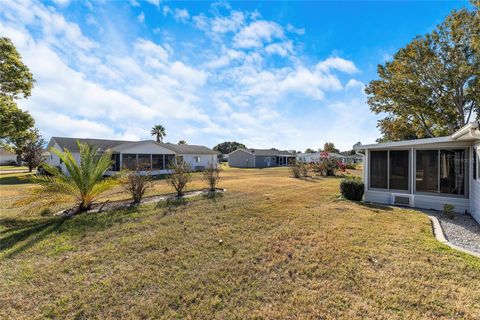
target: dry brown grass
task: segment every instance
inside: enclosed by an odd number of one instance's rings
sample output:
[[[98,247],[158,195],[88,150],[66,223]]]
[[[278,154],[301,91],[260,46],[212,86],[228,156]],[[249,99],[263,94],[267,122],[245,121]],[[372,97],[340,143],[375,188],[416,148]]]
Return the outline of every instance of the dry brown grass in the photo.
[[[266,169],[228,169],[224,171],[220,186],[229,189],[224,195],[213,199],[196,198],[186,202],[143,206],[133,211],[119,211],[100,214],[84,214],[67,220],[36,214],[25,214],[22,208],[11,208],[12,201],[34,185],[1,185],[0,236],[0,318],[10,319],[53,318],[116,318],[243,319],[334,319],[338,318],[417,319],[480,318],[480,260],[455,251],[435,241],[427,217],[415,211],[365,205],[339,200],[339,178],[297,179],[289,178],[287,168]],[[164,181],[158,181],[150,193],[173,192]],[[201,177],[196,175],[190,189],[204,188]],[[125,194],[114,190],[109,197],[122,198]]]

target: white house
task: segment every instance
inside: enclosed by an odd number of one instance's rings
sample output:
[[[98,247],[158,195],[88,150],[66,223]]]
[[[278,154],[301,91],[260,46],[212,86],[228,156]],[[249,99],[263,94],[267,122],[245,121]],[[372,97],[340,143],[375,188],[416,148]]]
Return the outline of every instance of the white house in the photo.
[[[364,155],[364,166],[363,179],[365,183],[365,201],[375,203],[401,205],[427,209],[442,210],[445,204],[455,205],[455,212],[468,212],[480,223],[480,122],[473,122],[460,129],[451,136],[395,142],[356,146],[355,150]]]
[[[362,163],[363,159],[361,156],[355,155],[345,155],[337,153],[329,152],[327,152],[329,158],[333,158],[346,164],[351,164]],[[319,162],[321,158],[321,156],[323,152],[315,152],[313,153],[301,153],[297,154],[297,160],[303,162],[308,163],[315,162]]]
[[[9,151],[4,148],[0,148],[0,165],[7,165],[12,164],[17,162],[17,156],[16,154]]]
[[[68,149],[73,155],[76,160],[79,164],[80,156],[77,142],[86,143],[100,149],[100,152],[110,151],[112,154],[113,166],[104,174],[111,175],[117,173],[122,169],[134,169],[139,168],[148,171],[155,175],[169,173],[169,164],[182,160],[189,164],[192,170],[200,170],[211,164],[217,166],[217,153],[214,151],[204,146],[194,145],[178,145],[153,141],[149,140],[145,141],[126,141],[114,140],[52,137],[48,145],[48,149],[54,148],[61,151]],[[64,172],[67,168],[54,153],[51,151],[47,163],[61,168]]]

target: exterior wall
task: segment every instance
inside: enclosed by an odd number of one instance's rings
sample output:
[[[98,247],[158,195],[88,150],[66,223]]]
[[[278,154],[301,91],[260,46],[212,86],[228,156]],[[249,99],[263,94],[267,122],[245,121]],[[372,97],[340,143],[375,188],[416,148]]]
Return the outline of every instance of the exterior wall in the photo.
[[[13,154],[14,155],[8,154],[0,154],[0,165],[4,165],[9,164],[12,162],[17,162],[17,156]]]
[[[276,167],[278,166],[277,157],[275,156],[255,156],[255,167],[257,168]],[[270,158],[270,165],[268,165],[267,160],[267,158]]]
[[[480,143],[475,145],[476,150],[477,149],[477,179],[472,179],[471,182],[470,195],[471,193],[471,206],[470,211],[471,215],[475,218],[476,221],[480,223],[480,173],[478,169],[480,169],[480,160],[478,157],[480,157]],[[473,170],[469,171],[473,173]]]
[[[455,211],[458,213],[463,213],[470,210],[470,200],[466,198],[449,197],[439,196],[430,196],[414,194],[413,197],[413,203],[415,208],[428,209],[439,210],[443,210],[444,204],[451,204],[455,206]],[[397,194],[400,192],[378,191],[367,190],[365,193],[365,201],[375,203],[390,205],[392,204],[392,194]]]
[[[242,150],[239,150],[239,151],[229,154],[228,159],[229,166],[233,167],[246,168],[253,168],[255,163],[255,157],[251,154]]]
[[[411,147],[404,146],[396,148],[374,149],[377,150],[410,150],[410,190],[401,192],[390,190],[386,190],[370,189],[369,184],[369,150],[365,150],[364,163],[363,180],[365,184],[365,191],[364,200],[368,202],[392,205],[392,194],[396,194],[403,193],[407,194],[413,198],[413,207],[424,209],[443,210],[444,204],[451,204],[455,206],[455,212],[459,213],[470,212],[477,221],[480,221],[480,180],[472,180],[472,164],[471,157],[469,157],[469,172],[467,177],[468,193],[468,198],[462,197],[435,195],[416,194],[414,183],[416,178],[415,169],[415,150],[422,149],[463,148],[471,148],[471,142],[463,142],[453,143],[449,143],[433,144]]]
[[[62,172],[66,172],[66,167],[64,163],[60,163],[60,159],[55,153],[51,152],[50,153],[46,160],[46,163],[60,168]],[[79,152],[72,152],[72,154],[74,158],[77,163],[80,163],[80,156]],[[61,151],[62,150],[60,146],[56,143],[53,145],[53,149],[54,148]]]
[[[218,163],[218,158],[216,154],[204,154],[200,155],[190,154],[179,154],[179,156],[183,156],[183,160],[190,165],[193,170],[199,170],[203,169],[212,164],[216,166]],[[196,163],[195,159],[196,155],[200,157],[200,161]]]

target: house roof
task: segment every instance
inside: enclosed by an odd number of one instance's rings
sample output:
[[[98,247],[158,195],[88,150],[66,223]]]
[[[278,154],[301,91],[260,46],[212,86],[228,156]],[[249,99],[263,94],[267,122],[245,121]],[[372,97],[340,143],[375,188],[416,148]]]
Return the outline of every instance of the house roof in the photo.
[[[453,134],[449,136],[430,138],[411,140],[399,141],[365,145],[355,146],[353,150],[378,149],[386,148],[403,147],[407,147],[420,145],[431,144],[466,141],[480,140],[480,122],[476,121],[478,122],[473,122],[466,125]]]
[[[72,152],[79,152],[77,141],[91,145],[92,145],[98,148],[102,151],[110,149],[115,149],[122,148],[119,146],[126,145],[130,145],[138,143],[152,142],[172,151],[179,154],[217,154],[216,152],[204,146],[196,145],[174,145],[176,144],[157,142],[152,140],[140,141],[112,140],[101,139],[81,138],[52,137],[48,147],[52,147],[55,141],[62,149],[67,149]]]
[[[257,156],[296,156],[296,154],[291,153],[287,151],[276,150],[264,149],[255,149],[252,148],[248,149],[238,149],[230,153],[230,154],[238,151],[244,151]]]
[[[0,147],[0,155],[7,156],[15,156],[16,154],[2,147]]]
[[[182,154],[217,154],[217,152],[205,146],[197,145],[181,144],[181,145],[169,143],[164,143],[163,146],[177,153]]]

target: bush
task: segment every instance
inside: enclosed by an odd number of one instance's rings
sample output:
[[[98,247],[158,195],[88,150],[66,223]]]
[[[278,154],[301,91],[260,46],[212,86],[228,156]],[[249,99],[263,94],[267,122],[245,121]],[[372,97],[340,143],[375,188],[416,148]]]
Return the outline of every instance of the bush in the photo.
[[[191,169],[189,165],[182,161],[176,164],[172,164],[168,167],[173,171],[167,178],[167,183],[173,187],[176,191],[178,196],[184,196],[184,190],[186,186],[192,179],[191,174]]]
[[[211,191],[215,191],[216,187],[217,184],[220,179],[220,172],[221,170],[218,165],[210,164],[204,169],[203,174],[203,180],[208,184],[210,192]]]
[[[455,216],[455,206],[447,203],[448,204],[444,204],[443,209],[444,214],[448,217],[448,218],[453,220]]]
[[[364,183],[359,179],[343,179],[341,182],[340,187],[341,195],[346,199],[356,201],[361,201],[363,197],[364,191]]]
[[[308,175],[308,168],[307,164],[297,161],[295,161],[289,164],[289,170],[291,174],[294,178],[307,177]]]
[[[120,181],[124,189],[131,194],[134,203],[138,205],[141,201],[146,190],[151,187],[152,183],[152,178],[150,173],[143,174],[138,170],[134,171],[127,171],[122,174]]]
[[[356,164],[352,163],[347,163],[345,166],[346,169],[353,170],[357,168]]]

